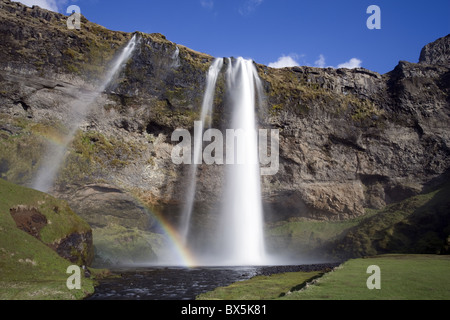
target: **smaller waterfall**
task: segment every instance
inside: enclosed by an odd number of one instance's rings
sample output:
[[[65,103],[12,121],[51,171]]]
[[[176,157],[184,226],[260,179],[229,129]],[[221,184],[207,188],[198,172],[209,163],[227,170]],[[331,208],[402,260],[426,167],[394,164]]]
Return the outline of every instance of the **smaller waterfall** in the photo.
[[[179,51],[179,47],[177,45],[176,48],[174,52],[171,57],[173,61],[171,65],[172,68],[178,68],[180,65]]]
[[[202,163],[203,131],[210,126],[211,122],[213,107],[213,103],[217,79],[222,68],[223,64],[223,58],[215,59],[209,69],[207,76],[205,92],[201,110],[201,115],[199,125],[196,125],[194,129],[195,133],[194,150],[193,164],[191,165],[191,169],[189,173],[189,187],[186,196],[186,200],[183,212],[183,216],[181,224],[181,229],[180,234],[186,245],[188,238],[190,225],[194,204],[197,179],[197,173],[198,165]]]
[[[92,105],[100,95],[114,79],[130,57],[138,41],[135,34],[120,54],[112,63],[109,70],[95,92],[91,94],[82,96],[71,103],[68,116],[71,122],[68,129],[68,133],[60,144],[49,144],[46,152],[46,156],[33,181],[32,188],[44,192],[48,192],[52,187],[59,170],[65,159],[67,148],[72,141],[80,124],[85,118],[89,112]]]

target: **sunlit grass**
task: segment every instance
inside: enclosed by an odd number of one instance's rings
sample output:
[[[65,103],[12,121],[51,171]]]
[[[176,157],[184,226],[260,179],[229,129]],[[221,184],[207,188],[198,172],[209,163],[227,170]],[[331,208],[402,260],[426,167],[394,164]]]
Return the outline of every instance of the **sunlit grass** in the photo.
[[[450,278],[447,273],[450,268],[450,256],[424,255],[387,255],[370,258],[349,260],[336,270],[325,275],[314,284],[303,290],[287,295],[281,299],[305,300],[307,299],[316,300],[330,299],[335,300],[446,300],[450,299]],[[381,289],[368,290],[366,282],[369,276],[366,269],[371,265],[376,265],[380,267],[380,277]]]
[[[229,286],[217,288],[213,291],[199,295],[196,300],[269,300],[278,298],[284,295],[291,290],[299,289],[299,288],[303,283],[321,275],[321,272],[293,272],[268,276],[257,276],[249,280],[234,283]]]

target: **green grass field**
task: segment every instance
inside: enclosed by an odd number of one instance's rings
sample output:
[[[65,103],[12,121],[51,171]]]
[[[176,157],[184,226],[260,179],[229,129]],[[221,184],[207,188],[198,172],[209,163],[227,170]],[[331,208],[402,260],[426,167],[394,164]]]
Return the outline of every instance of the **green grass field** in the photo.
[[[450,256],[430,255],[384,255],[374,257],[349,260],[333,271],[325,274],[305,287],[305,283],[310,281],[314,274],[298,272],[275,275],[267,277],[256,277],[247,281],[238,282],[226,287],[218,288],[213,291],[201,295],[196,298],[202,300],[224,299],[229,300],[269,300],[273,299],[294,300],[450,300],[450,277],[448,273],[450,269]],[[368,289],[367,281],[371,274],[367,273],[367,268],[372,265],[380,266],[380,281],[381,289]]]
[[[196,300],[269,300],[278,298],[287,292],[306,282],[318,277],[323,273],[320,272],[289,272],[291,273],[278,274],[267,276],[257,276],[249,280],[235,283],[229,286],[216,288],[215,290],[198,296]]]

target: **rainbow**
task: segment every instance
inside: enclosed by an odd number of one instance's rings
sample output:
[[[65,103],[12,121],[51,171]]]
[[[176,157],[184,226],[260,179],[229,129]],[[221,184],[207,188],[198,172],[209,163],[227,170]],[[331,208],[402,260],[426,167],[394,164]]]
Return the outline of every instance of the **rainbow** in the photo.
[[[186,246],[178,231],[169,223],[162,217],[151,212],[156,219],[163,230],[168,237],[171,242],[172,246],[175,250],[176,255],[177,255],[181,265],[187,267],[191,268],[199,265],[195,257],[191,251]]]
[[[148,210],[151,215],[155,218],[158,224],[161,228],[167,237],[170,242],[170,246],[173,250],[176,257],[176,263],[182,266],[191,268],[192,267],[199,266],[194,256],[190,250],[186,246],[180,236],[179,232],[167,221],[160,215],[153,212],[149,209],[147,205],[142,202],[138,197],[133,195],[130,193],[137,202],[142,206]],[[34,135],[39,136],[43,138],[47,141],[55,145],[59,146],[63,148],[67,147],[67,142],[64,135],[55,130],[46,130],[43,133],[40,129],[36,129],[32,131]]]
[[[156,220],[159,226],[167,237],[170,242],[170,246],[173,250],[172,252],[176,257],[175,261],[169,261],[168,264],[172,264],[176,263],[177,266],[181,266],[191,268],[195,267],[199,265],[197,260],[194,255],[185,244],[179,233],[177,229],[172,226],[163,216],[154,212],[138,197],[131,192],[130,194],[138,204],[145,208]]]
[[[66,148],[67,146],[67,139],[66,135],[57,131],[52,128],[53,130],[51,130],[44,132],[38,129],[33,128],[31,129],[33,134],[33,135],[38,136],[44,139],[48,142],[54,145],[61,146],[59,147]]]

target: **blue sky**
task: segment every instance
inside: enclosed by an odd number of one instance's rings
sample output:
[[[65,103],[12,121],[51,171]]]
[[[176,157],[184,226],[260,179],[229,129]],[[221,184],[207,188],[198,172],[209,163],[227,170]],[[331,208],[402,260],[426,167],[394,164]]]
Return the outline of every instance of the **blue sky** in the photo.
[[[165,35],[168,40],[217,57],[241,56],[252,59],[259,63],[273,66],[294,65],[303,65],[327,67],[352,67],[359,66],[382,73],[392,70],[400,59],[417,63],[421,49],[424,45],[450,33],[450,0],[411,1],[397,0],[321,0],[167,0],[163,1],[143,0],[120,1],[116,0],[22,0],[26,5],[35,4],[64,13],[69,5],[79,5],[82,14],[92,21],[110,29],[129,32],[138,31],[149,33],[157,32]],[[381,29],[368,30],[366,23],[371,14],[365,13],[370,5],[377,5],[381,11]]]

